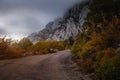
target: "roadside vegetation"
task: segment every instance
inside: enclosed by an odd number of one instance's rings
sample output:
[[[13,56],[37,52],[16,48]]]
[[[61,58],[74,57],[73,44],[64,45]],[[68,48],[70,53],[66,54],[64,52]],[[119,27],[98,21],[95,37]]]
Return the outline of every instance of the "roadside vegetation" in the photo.
[[[28,52],[32,52],[34,54],[43,54],[52,53],[56,52],[60,50],[64,50],[64,46],[62,42],[56,41],[42,41],[38,42],[32,46],[31,45],[28,49]]]
[[[75,41],[71,49],[71,52],[75,55],[74,59],[78,64],[83,72],[86,73],[93,73],[94,79],[95,80],[120,80],[120,59],[120,4],[119,6],[120,2],[119,0],[92,0],[92,1],[89,6],[89,12],[85,22],[83,26],[83,32],[77,35],[74,40],[76,40]]]
[[[0,59],[4,59],[13,58],[21,57],[22,55],[21,54],[23,51],[20,47],[15,45],[11,45],[12,42],[11,39],[0,38]]]
[[[60,50],[64,50],[65,48],[65,44],[63,42],[57,41],[40,41],[34,44],[27,38],[24,38],[19,41],[14,41],[10,39],[4,38],[0,38],[0,59],[6,59],[17,58],[27,56],[34,55],[38,55],[52,53],[56,52]]]

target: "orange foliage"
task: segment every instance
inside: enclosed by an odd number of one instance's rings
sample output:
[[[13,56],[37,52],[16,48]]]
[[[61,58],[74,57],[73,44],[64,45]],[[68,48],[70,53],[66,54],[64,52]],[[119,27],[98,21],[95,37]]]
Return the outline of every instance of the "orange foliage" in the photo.
[[[62,42],[56,41],[41,41],[39,42],[38,42],[29,48],[30,52],[37,53],[38,54],[42,54],[51,53],[55,52],[59,50],[63,50],[64,48],[64,46]]]
[[[12,58],[21,57],[22,55],[22,49],[21,49],[18,47],[12,46],[11,44],[11,40],[10,39],[0,38],[0,59],[5,59]]]
[[[80,62],[83,63],[81,65],[82,71],[86,73],[89,73],[94,71],[94,69],[92,65],[93,65],[93,61],[91,59],[87,59],[87,60],[83,62],[84,63]]]
[[[115,56],[115,49],[111,48],[109,48],[102,51],[104,53],[102,59],[101,58],[101,63],[104,62],[104,61],[109,59]]]

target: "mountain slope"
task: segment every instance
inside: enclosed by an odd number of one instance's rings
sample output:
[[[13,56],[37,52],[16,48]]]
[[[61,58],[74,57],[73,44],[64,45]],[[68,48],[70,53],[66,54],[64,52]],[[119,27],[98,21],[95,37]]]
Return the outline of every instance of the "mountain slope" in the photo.
[[[82,27],[81,27],[87,15],[88,9],[88,3],[89,5],[88,1],[84,1],[84,2],[77,4],[69,9],[66,13],[63,18],[59,18],[55,20],[52,22],[48,23],[44,29],[37,33],[32,33],[31,36],[30,34],[28,38],[33,42],[36,42],[42,40],[53,40],[62,41],[67,39],[72,36],[76,36],[78,33],[82,32]]]
[[[83,72],[91,74],[92,72],[93,76],[91,76],[97,78],[92,80],[120,80],[120,61],[120,22],[120,0],[90,0],[92,1],[89,6],[89,11],[86,19],[83,26],[83,32],[81,33],[76,36],[74,41],[75,41],[71,49],[71,51],[75,56],[77,62]]]

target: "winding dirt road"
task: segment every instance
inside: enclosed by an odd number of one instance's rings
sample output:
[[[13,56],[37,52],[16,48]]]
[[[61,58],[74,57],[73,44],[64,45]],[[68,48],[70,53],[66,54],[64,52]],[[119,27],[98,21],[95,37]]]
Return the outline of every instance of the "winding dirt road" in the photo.
[[[0,80],[90,80],[87,76],[83,76],[80,72],[77,72],[76,67],[73,62],[70,62],[68,61],[71,56],[70,51],[68,50],[64,50],[66,51],[61,51],[53,54],[41,55],[35,56],[31,56],[23,58],[17,59],[8,60],[0,61]],[[73,72],[74,71],[76,72]]]

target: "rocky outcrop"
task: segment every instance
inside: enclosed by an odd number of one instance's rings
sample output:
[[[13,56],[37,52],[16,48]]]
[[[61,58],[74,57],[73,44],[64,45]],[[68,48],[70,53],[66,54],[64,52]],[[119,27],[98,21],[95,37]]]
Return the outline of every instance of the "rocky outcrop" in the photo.
[[[74,6],[67,11],[63,18],[59,18],[52,22],[48,23],[44,29],[37,33],[35,33],[31,34],[28,38],[33,42],[36,42],[42,40],[55,40],[62,41],[67,39],[72,36],[76,36],[78,33],[82,32],[82,24],[83,24],[88,12],[88,6],[89,2],[85,2],[87,1],[83,2]]]

